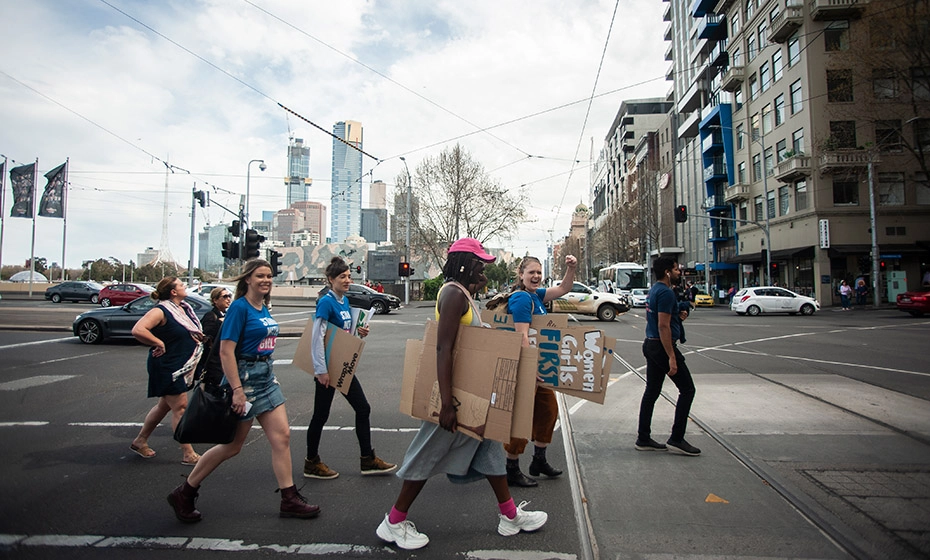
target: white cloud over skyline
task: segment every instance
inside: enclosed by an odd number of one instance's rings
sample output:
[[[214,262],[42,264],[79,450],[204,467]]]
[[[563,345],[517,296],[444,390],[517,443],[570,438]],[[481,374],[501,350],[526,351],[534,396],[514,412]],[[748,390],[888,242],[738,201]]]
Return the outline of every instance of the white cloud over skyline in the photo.
[[[263,158],[269,168],[263,173],[252,165],[250,214],[254,220],[285,205],[286,150],[289,132],[311,146],[312,198],[330,207],[331,137],[281,110],[279,101],[328,131],[339,120],[356,120],[364,126],[364,150],[383,161],[364,159],[365,181],[384,180],[391,188],[404,167],[396,156],[405,155],[412,172],[418,162],[459,141],[508,189],[527,188],[531,221],[517,237],[488,244],[543,257],[547,241],[567,235],[571,212],[579,201],[588,202],[590,153],[598,151],[623,99],[664,96],[670,85],[664,79],[662,1],[630,0],[620,2],[585,129],[585,116],[615,3],[591,0],[572,2],[496,2],[360,1],[296,3],[279,0],[204,0],[190,1],[80,0],[66,3],[38,0],[5,11],[12,23],[0,37],[0,119],[0,153],[23,165],[39,159],[38,197],[45,184],[41,174],[71,158],[66,266],[77,269],[82,261],[113,256],[126,263],[161,240],[166,166],[151,155],[191,172],[169,174],[169,249],[180,263],[186,264],[190,239],[191,188],[208,189],[216,202],[234,209],[246,187],[247,161]],[[7,173],[2,264],[22,264],[29,256],[32,220],[8,218],[11,200]],[[35,255],[61,261],[62,219],[37,218]],[[197,214],[196,230],[233,218],[215,205]]]

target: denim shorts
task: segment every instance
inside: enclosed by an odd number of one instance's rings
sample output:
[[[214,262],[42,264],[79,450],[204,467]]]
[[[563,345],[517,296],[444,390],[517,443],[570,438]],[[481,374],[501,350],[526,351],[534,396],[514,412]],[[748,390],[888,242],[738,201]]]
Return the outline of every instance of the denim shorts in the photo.
[[[251,403],[252,407],[246,415],[242,416],[241,420],[250,420],[283,404],[285,399],[278,383],[273,373],[273,360],[263,361],[248,361],[241,358],[238,363],[239,378],[246,396],[247,401]]]

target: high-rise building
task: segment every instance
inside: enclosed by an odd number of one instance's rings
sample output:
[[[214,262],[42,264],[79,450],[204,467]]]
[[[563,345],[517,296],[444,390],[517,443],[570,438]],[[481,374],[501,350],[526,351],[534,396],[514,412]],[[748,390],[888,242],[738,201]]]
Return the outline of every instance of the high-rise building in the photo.
[[[285,180],[287,187],[287,204],[290,208],[293,203],[309,200],[309,187],[313,180],[309,178],[310,166],[310,151],[309,146],[304,146],[302,138],[292,138],[288,147],[288,175]]]
[[[320,239],[325,238],[326,206],[318,202],[312,201],[295,202],[289,207],[299,210],[303,213],[303,228],[316,233]]]
[[[289,246],[291,242],[291,237],[293,233],[304,229],[304,215],[302,211],[294,208],[283,209],[275,213],[273,224],[274,236],[275,241]]]
[[[353,121],[340,121],[333,126],[333,133],[337,138],[333,138],[332,179],[332,211],[330,237],[333,242],[342,242],[349,237],[359,235],[361,224],[361,186],[362,166],[363,132],[361,123]]]
[[[365,208],[361,210],[361,235],[368,243],[379,243],[387,241],[388,213],[386,208]]]
[[[386,202],[386,183],[380,180],[376,180],[370,184],[369,204],[368,207],[374,209],[379,209],[387,208]]]

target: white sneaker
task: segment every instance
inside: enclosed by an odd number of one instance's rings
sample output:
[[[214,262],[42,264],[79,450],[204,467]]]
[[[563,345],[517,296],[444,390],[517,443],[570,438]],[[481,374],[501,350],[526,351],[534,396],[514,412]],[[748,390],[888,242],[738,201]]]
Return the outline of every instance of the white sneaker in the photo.
[[[402,549],[411,550],[422,548],[428,544],[429,540],[428,536],[417,531],[415,525],[410,521],[406,520],[396,524],[390,524],[387,513],[376,530],[377,536],[388,542],[392,542]]]
[[[528,532],[537,530],[547,522],[548,517],[547,513],[543,512],[524,511],[522,508],[530,503],[524,500],[517,508],[517,516],[513,519],[509,519],[504,514],[499,514],[500,520],[498,528],[498,533],[503,536],[510,536],[515,535],[522,530]]]

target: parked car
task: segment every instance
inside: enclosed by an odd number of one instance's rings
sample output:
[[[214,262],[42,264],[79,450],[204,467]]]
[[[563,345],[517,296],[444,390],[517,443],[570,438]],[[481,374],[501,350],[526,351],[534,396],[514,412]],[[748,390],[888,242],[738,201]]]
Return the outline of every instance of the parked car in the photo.
[[[401,300],[397,297],[391,294],[383,293],[378,292],[362,284],[356,284],[354,283],[349,285],[349,289],[346,295],[349,301],[350,306],[365,309],[374,309],[376,314],[387,314],[393,309],[399,309],[401,305]],[[329,291],[328,285],[319,292],[318,297],[321,297]]]
[[[54,286],[47,288],[45,295],[45,300],[50,300],[54,303],[59,303],[64,300],[75,302],[88,301],[95,304],[99,303],[99,292],[105,287],[98,283],[93,281],[66,281]]]
[[[919,289],[905,292],[897,295],[896,305],[899,310],[907,312],[915,317],[920,317],[926,314],[930,314],[930,288],[924,287]]]
[[[714,307],[715,303],[714,302],[713,296],[705,293],[699,293],[695,295],[695,299],[694,303],[695,307]]]
[[[600,321],[613,321],[618,314],[626,313],[631,308],[627,295],[615,294],[593,290],[580,282],[574,282],[572,290],[564,296],[551,301],[547,305],[551,312],[565,312],[597,316]]]
[[[149,295],[155,288],[144,284],[126,283],[118,283],[106,286],[100,290],[99,297],[99,302],[102,307],[119,306],[123,305],[139,297]]]
[[[218,287],[223,287],[235,296],[236,290],[236,285],[220,283],[206,283],[201,285],[192,292],[204,298],[209,300],[211,291]]]
[[[647,299],[649,290],[640,288],[633,288],[630,293],[632,307],[646,307],[647,303]]]
[[[781,287],[751,287],[740,289],[733,297],[730,304],[730,309],[740,315],[746,314],[754,316],[764,313],[776,313],[781,312],[793,315],[799,313],[803,315],[811,315],[821,308],[818,301],[812,298],[801,295]]]
[[[97,344],[108,338],[132,338],[131,331],[136,322],[148,311],[158,303],[149,296],[142,296],[124,305],[99,308],[82,313],[74,319],[72,327],[73,334],[86,344]],[[197,295],[188,295],[184,300],[189,303],[200,320],[212,307],[211,302]]]

